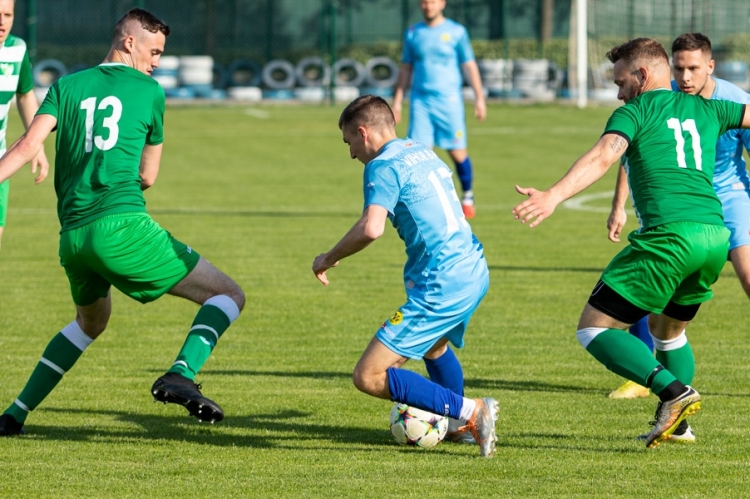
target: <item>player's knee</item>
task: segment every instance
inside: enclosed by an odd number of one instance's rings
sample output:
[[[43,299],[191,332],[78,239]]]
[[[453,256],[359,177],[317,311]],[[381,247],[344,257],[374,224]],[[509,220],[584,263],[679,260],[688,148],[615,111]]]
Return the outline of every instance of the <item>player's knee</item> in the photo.
[[[229,296],[234,300],[238,307],[240,311],[244,308],[246,301],[245,293],[236,283],[232,282],[232,289],[226,293]]]
[[[374,389],[373,378],[363,369],[358,365],[357,365],[352,376],[352,380],[355,387],[362,392],[367,394],[374,395]]]
[[[78,321],[82,331],[90,338],[95,339],[103,333],[107,326],[109,317],[104,317],[92,319],[90,318],[85,319],[79,316],[79,320]]]

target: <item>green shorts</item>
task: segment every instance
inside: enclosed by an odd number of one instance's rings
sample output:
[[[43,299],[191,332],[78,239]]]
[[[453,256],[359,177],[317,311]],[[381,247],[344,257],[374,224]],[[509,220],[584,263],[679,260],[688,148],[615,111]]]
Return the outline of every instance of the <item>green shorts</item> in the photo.
[[[145,213],[125,213],[106,216],[80,227],[61,233],[59,254],[61,263],[69,279],[73,301],[80,306],[90,305],[96,300],[107,296],[111,285],[132,298],[143,303],[153,301],[169,291],[195,268],[200,258],[199,254],[173,237]]]
[[[0,227],[4,227],[6,223],[6,219],[8,206],[9,192],[9,179],[4,182],[0,183]]]
[[[708,301],[712,296],[711,285],[715,283],[727,260],[729,231],[723,226],[689,222],[675,222],[658,226],[641,233],[634,231],[628,237],[631,244],[613,258],[600,279],[619,294],[638,307],[654,313],[661,313],[670,300],[681,305],[693,305]]]

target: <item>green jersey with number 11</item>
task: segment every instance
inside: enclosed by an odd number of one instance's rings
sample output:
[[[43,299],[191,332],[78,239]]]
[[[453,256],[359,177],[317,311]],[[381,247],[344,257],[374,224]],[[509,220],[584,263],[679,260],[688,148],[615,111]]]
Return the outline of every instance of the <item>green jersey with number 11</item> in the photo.
[[[149,76],[121,63],[105,63],[93,68],[63,77],[51,87],[37,114],[48,114],[57,118],[56,156],[55,165],[55,187],[58,198],[58,215],[61,225],[61,232],[75,228],[107,215],[130,212],[145,212],[145,199],[142,193],[139,171],[141,155],[145,144],[156,145],[163,143],[163,117],[165,106],[165,96],[162,87]]]
[[[612,113],[604,132],[623,136],[629,143],[623,162],[625,166],[635,209],[643,230],[666,223],[686,221],[723,225],[722,207],[713,187],[713,178],[717,139],[729,129],[739,127],[743,118],[744,106],[730,101],[709,100],[669,89],[646,91]]]

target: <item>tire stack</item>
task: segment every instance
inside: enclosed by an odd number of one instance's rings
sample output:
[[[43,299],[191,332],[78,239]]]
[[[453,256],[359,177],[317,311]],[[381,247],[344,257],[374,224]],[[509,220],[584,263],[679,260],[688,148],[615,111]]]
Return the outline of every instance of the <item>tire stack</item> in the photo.
[[[198,98],[211,98],[213,89],[214,74],[213,70],[214,66],[214,61],[212,56],[179,56],[178,79],[181,87],[186,93]]]
[[[260,87],[262,79],[262,70],[255,62],[248,60],[235,60],[228,68],[226,73],[227,89],[227,94],[230,99],[243,101],[256,102],[262,100],[262,93]]]
[[[533,99],[539,101],[551,101],[555,98],[562,79],[562,74],[553,63],[545,59],[520,59],[513,62],[513,91],[520,91],[522,97]]]
[[[489,97],[499,98],[503,98],[512,96],[512,87],[513,61],[504,59],[479,59],[477,62],[484,89]]]
[[[62,77],[68,74],[68,70],[64,64],[58,60],[54,59],[46,59],[40,61],[33,66],[32,75],[35,88],[35,95],[40,104],[46,95],[49,87]]]
[[[394,88],[398,79],[399,70],[399,66],[389,58],[383,56],[371,58],[365,65],[365,84],[361,91],[362,94],[371,94],[383,97],[392,97],[394,93]]]

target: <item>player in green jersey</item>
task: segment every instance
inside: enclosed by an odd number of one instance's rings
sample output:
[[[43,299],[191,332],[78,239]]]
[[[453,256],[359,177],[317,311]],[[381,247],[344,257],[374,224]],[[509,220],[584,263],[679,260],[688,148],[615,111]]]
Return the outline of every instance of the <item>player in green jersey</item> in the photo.
[[[529,197],[512,210],[515,218],[534,227],[551,215],[557,205],[593,184],[624,155],[635,208],[642,227],[629,235],[630,245],[614,257],[603,273],[584,309],[578,325],[577,337],[586,350],[613,372],[649,388],[659,397],[654,428],[646,437],[647,447],[657,446],[674,432],[684,419],[700,410],[701,398],[697,391],[678,380],[692,377],[687,371],[694,370],[694,360],[683,355],[666,356],[661,364],[640,340],[627,333],[626,329],[649,313],[654,314],[651,332],[660,341],[673,343],[675,352],[688,343],[683,331],[703,303],[712,297],[711,286],[717,279],[727,257],[729,231],[724,227],[721,205],[712,184],[717,138],[731,128],[750,128],[750,114],[746,106],[728,101],[709,100],[671,90],[669,59],[663,47],[653,39],[638,38],[613,48],[607,55],[614,64],[614,79],[619,88],[618,98],[626,103],[612,114],[599,141],[577,161],[559,181],[546,191],[516,186],[517,191]]]
[[[0,0],[0,157],[6,152],[6,137],[7,125],[11,100],[15,96],[18,110],[24,127],[28,128],[39,106],[34,92],[33,79],[25,42],[21,39],[10,34],[13,25],[15,0]],[[35,181],[38,185],[48,174],[49,164],[42,148],[39,152],[31,161],[32,174],[38,172]],[[9,193],[9,181],[0,182],[0,243],[6,222]]]
[[[130,10],[116,25],[109,54],[101,65],[63,78],[53,85],[29,128],[0,161],[0,181],[5,180],[36,155],[48,134],[57,127],[55,179],[61,228],[59,256],[69,280],[77,317],[52,339],[20,395],[0,417],[0,436],[21,434],[27,415],[46,397],[92,342],[104,331],[111,313],[110,286],[145,304],[167,293],[182,297],[201,305],[175,364],[151,388],[155,400],[183,405],[199,420],[215,422],[224,418],[220,406],[202,395],[193,380],[224,331],[237,318],[246,300],[239,286],[186,245],[176,240],[146,214],[142,190],[154,184],[159,170],[163,138],[164,91],[149,75],[158,65],[170,27],[142,8]]]

